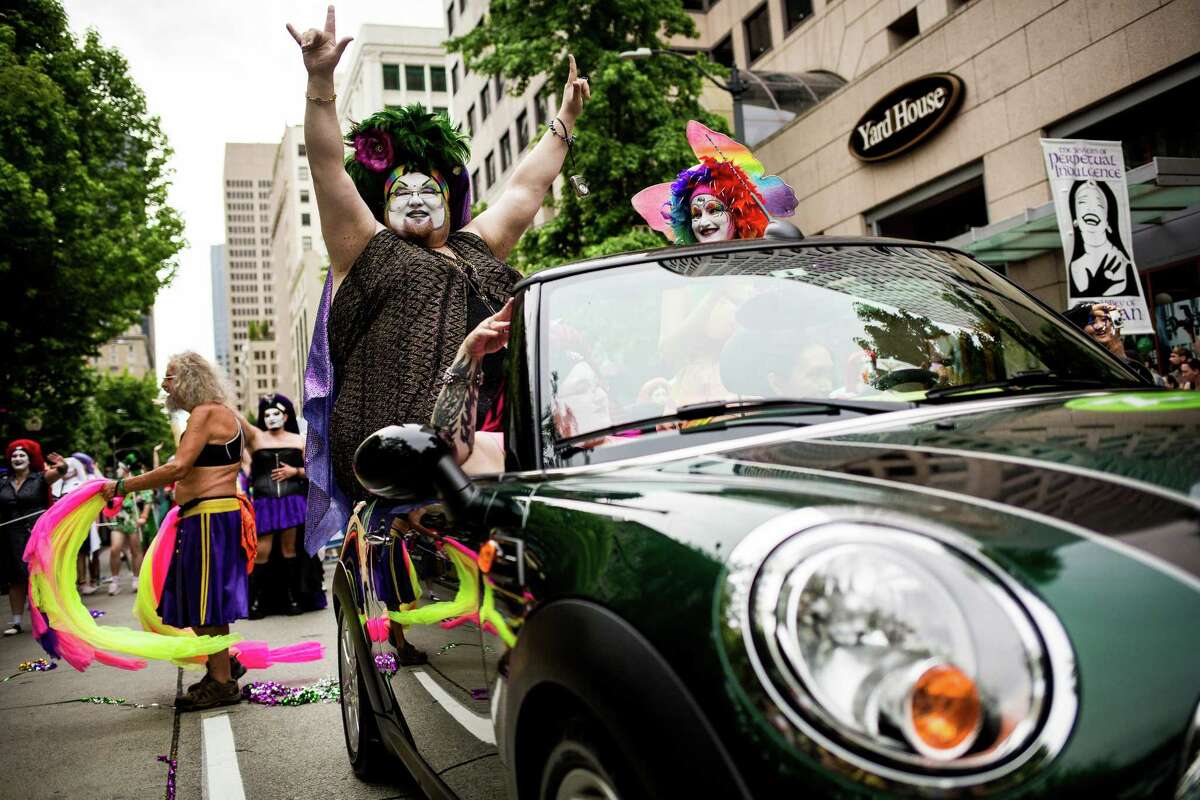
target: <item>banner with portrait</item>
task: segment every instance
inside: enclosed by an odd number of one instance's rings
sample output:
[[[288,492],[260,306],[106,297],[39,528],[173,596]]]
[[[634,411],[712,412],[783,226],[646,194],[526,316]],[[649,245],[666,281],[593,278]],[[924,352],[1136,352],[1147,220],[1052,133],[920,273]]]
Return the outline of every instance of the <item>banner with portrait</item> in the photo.
[[[1122,334],[1153,333],[1153,326],[1133,256],[1131,217],[1121,142],[1061,139],[1042,139],[1042,146],[1066,262],[1068,309],[1082,303],[1109,303],[1119,308],[1124,322]]]

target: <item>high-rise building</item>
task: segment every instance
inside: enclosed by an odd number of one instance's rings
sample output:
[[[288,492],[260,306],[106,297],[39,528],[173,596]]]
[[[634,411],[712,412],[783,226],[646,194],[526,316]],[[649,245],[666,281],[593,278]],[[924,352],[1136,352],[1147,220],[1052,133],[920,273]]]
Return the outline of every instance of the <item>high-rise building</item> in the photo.
[[[279,289],[275,277],[270,245],[272,177],[277,145],[266,143],[226,143],[224,169],[225,245],[225,273],[228,279],[231,380],[236,391],[238,404],[243,413],[256,412],[258,396],[275,390],[279,369],[275,339],[278,331],[276,305]]]
[[[346,131],[354,121],[360,120],[381,109],[419,103],[433,111],[452,113],[450,108],[451,88],[443,42],[447,35],[443,28],[364,24],[351,49],[348,68],[337,76],[338,111],[342,129]]]
[[[91,367],[99,373],[112,375],[127,374],[138,379],[155,372],[154,318],[152,312],[142,316],[141,320],[128,328],[120,335],[101,345],[96,355],[88,359]]]
[[[303,125],[294,125],[286,128],[275,152],[272,180],[271,209],[271,254],[276,282],[276,310],[279,371],[277,378],[277,390],[289,396],[297,405],[301,402],[303,379],[314,320],[328,265],[305,147]]]
[[[216,362],[226,377],[231,376],[231,352],[228,284],[224,257],[225,245],[211,245],[210,250],[210,266],[213,318],[213,326],[215,357]]]
[[[500,196],[514,168],[531,146],[539,140],[558,106],[557,87],[547,85],[544,77],[532,79],[524,94],[512,96],[501,79],[468,71],[460,54],[450,54],[445,61],[450,80],[452,117],[471,137],[470,170],[474,202],[493,203]],[[443,8],[450,36],[461,36],[474,29],[487,13],[489,2],[476,0],[468,4],[458,0],[443,0]],[[549,209],[543,207],[535,219],[535,226],[547,221]],[[560,178],[555,184],[556,195],[563,183]]]

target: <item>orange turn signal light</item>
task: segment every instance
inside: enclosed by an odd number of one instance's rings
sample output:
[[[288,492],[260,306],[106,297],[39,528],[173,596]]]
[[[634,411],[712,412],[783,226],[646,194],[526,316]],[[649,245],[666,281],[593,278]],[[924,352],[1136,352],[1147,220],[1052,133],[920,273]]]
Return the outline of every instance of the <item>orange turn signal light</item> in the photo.
[[[950,665],[938,665],[930,668],[921,674],[912,688],[910,710],[912,727],[922,743],[933,750],[946,751],[958,748],[979,732],[982,718],[982,707],[977,687],[972,679],[959,669]]]

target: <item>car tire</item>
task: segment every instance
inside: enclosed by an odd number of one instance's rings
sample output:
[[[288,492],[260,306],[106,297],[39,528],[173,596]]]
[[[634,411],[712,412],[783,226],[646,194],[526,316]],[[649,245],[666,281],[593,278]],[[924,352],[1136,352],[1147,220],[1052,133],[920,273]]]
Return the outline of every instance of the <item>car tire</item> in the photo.
[[[343,606],[339,605],[337,610],[338,636],[338,667],[340,694],[340,707],[347,753],[353,770],[358,777],[366,779],[377,779],[383,777],[389,766],[396,766],[396,762],[387,752],[381,740],[376,719],[373,712],[353,639],[353,629],[347,623],[347,615]]]
[[[595,724],[583,717],[575,717],[567,723],[557,741],[550,749],[543,766],[538,796],[539,800],[639,800],[647,795],[637,787],[632,777],[632,771],[620,756],[618,750]]]

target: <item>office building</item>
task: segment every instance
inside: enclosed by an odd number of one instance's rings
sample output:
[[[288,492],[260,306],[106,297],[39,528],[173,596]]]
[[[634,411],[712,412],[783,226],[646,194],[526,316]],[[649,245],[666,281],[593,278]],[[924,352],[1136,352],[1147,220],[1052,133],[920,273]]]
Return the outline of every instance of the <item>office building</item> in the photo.
[[[210,250],[210,270],[213,318],[214,350],[216,363],[226,377],[231,376],[231,353],[228,282],[225,267],[224,255],[225,245],[211,245]]]
[[[225,246],[223,254],[228,285],[228,308],[231,373],[229,377],[235,389],[239,408],[245,413],[257,411],[257,397],[274,390],[279,372],[276,344],[276,300],[279,295],[273,269],[270,244],[272,179],[277,145],[268,143],[226,143],[224,171]]]
[[[132,325],[120,335],[111,339],[100,346],[96,355],[87,360],[95,371],[101,374],[114,375],[126,374],[136,378],[141,378],[155,373],[154,317],[152,312],[141,317],[140,321]]]

